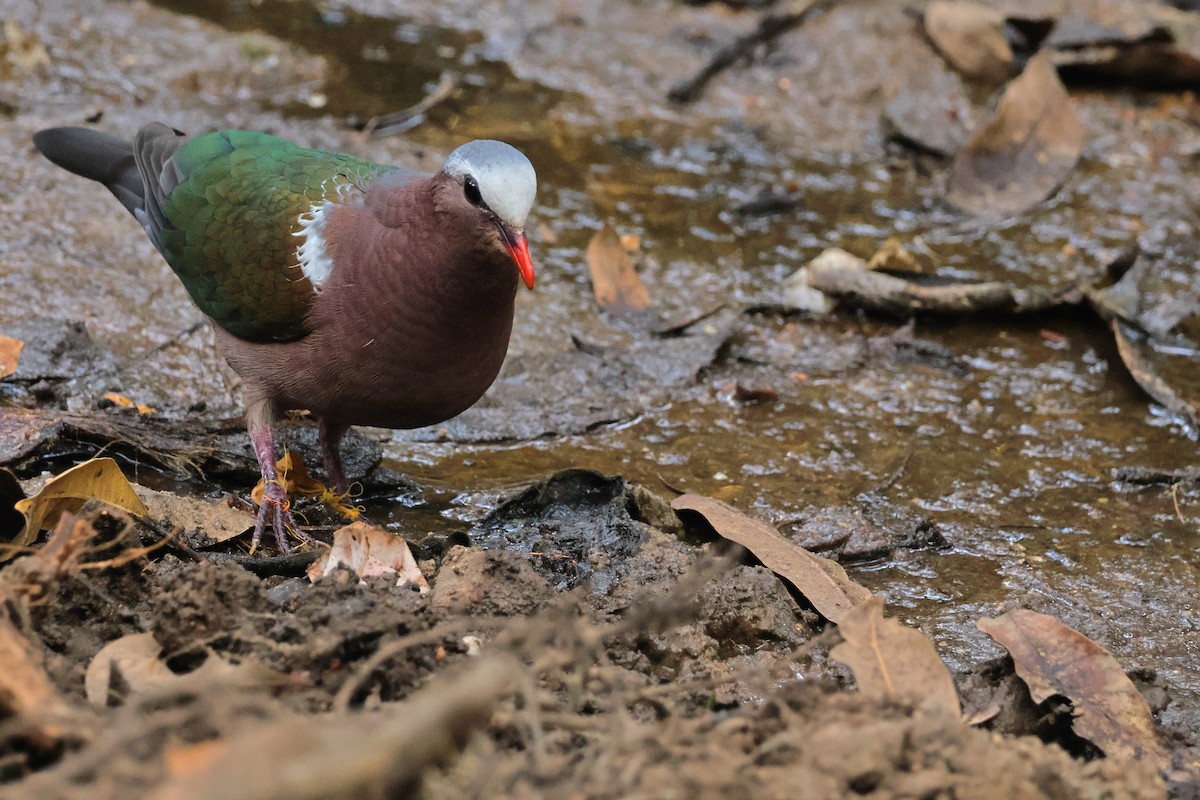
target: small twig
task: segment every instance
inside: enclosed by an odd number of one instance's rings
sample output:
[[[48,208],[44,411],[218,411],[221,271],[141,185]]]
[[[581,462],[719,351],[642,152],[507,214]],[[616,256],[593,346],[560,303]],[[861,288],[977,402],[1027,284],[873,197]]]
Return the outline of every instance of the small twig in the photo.
[[[813,16],[837,0],[792,0],[783,12],[768,12],[761,17],[755,29],[721,48],[703,68],[693,76],[678,83],[669,90],[668,99],[675,104],[686,104],[698,99],[709,82],[720,73],[748,54],[757,46],[768,42],[808,21]]]
[[[178,537],[177,533],[166,531],[153,520],[136,514],[130,514],[131,518],[151,532],[160,538],[159,546],[164,544],[171,549],[200,563],[204,563],[207,559],[201,554],[189,546]]]
[[[1171,486],[1171,491],[1170,493],[1176,515],[1181,523],[1186,524],[1186,521],[1181,511],[1178,496],[1179,483],[1173,483]]]
[[[403,132],[410,129],[421,122],[425,114],[435,106],[449,98],[459,86],[459,77],[447,72],[442,74],[438,84],[431,93],[409,108],[370,119],[364,127],[363,134],[369,137],[380,137]]]
[[[413,647],[434,643],[448,636],[462,633],[467,626],[467,620],[461,620],[409,634],[379,647],[366,661],[359,665],[354,674],[344,681],[331,703],[331,711],[338,712],[348,710],[353,697],[384,663]]]

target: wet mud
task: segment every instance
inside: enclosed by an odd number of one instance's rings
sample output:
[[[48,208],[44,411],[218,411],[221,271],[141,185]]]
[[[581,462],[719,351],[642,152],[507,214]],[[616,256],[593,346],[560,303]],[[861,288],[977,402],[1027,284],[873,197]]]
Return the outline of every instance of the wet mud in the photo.
[[[369,518],[412,541],[429,593],[340,572],[317,584],[189,526],[180,539],[206,561],[167,548],[121,566],[58,575],[21,625],[58,692],[80,710],[78,741],[21,730],[0,736],[0,797],[302,796],[280,780],[262,789],[247,776],[304,761],[308,796],[541,797],[1194,797],[1200,784],[1199,484],[1125,481],[1129,469],[1183,475],[1196,464],[1198,428],[1186,414],[1149,398],[1125,368],[1104,309],[1113,309],[1177,344],[1148,354],[1193,374],[1200,191],[1193,165],[1200,111],[1191,93],[1094,84],[1070,89],[1088,137],[1078,164],[1053,198],[998,225],[977,225],[942,201],[945,158],[994,104],[932,51],[903,3],[839,4],[720,74],[696,102],[680,108],[666,94],[722,44],[754,28],[759,12],[717,3],[410,3],[116,3],[88,0],[70,4],[14,3],[1,14],[45,47],[45,62],[16,60],[10,32],[0,62],[0,192],[0,333],[26,342],[17,373],[0,382],[0,461],[31,482],[104,450],[141,484],[206,500],[247,496],[257,471],[240,425],[237,377],[214,355],[211,331],[136,225],[103,190],[50,167],[32,149],[30,134],[46,125],[89,124],[123,135],[154,119],[187,131],[255,127],[311,145],[429,170],[466,138],[505,138],[527,152],[539,170],[539,200],[530,227],[540,286],[519,297],[513,344],[500,380],[476,408],[431,430],[355,432],[346,449]],[[850,673],[827,656],[838,635],[766,568],[683,524],[668,504],[682,490],[711,495],[773,524],[793,542],[837,559],[899,619],[931,637],[969,709],[998,709],[980,729],[909,704],[880,704],[855,693]],[[1150,703],[1172,763],[1166,773],[1100,753],[1069,731],[1069,707],[1033,703],[1003,653],[974,623],[1017,605],[1052,614],[1111,650]],[[824,316],[789,305],[780,287],[799,266],[833,245],[867,259],[897,235],[942,279],[1003,282],[1026,312],[899,319],[846,307]],[[650,315],[625,319],[596,308],[584,252],[603,222],[636,239],[631,256],[655,303]],[[148,632],[181,685],[149,696],[115,680],[100,708],[85,699],[87,669],[105,643]],[[455,88],[399,135],[372,135],[373,120],[429,98],[448,74]],[[1102,15],[1105,3],[1004,4],[1006,13]],[[311,420],[289,423],[288,445],[318,464]],[[104,400],[109,392],[155,408],[149,417]],[[245,794],[195,780],[239,775]],[[928,127],[930,106],[957,125]],[[373,772],[353,754],[396,764]]]

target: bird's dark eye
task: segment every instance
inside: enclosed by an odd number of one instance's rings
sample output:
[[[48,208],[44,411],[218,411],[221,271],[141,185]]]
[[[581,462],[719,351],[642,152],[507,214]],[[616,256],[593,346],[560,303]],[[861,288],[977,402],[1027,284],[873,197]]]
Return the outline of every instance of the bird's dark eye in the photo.
[[[472,176],[467,175],[464,181],[464,190],[466,198],[474,205],[482,207],[483,202],[480,190],[476,179]]]

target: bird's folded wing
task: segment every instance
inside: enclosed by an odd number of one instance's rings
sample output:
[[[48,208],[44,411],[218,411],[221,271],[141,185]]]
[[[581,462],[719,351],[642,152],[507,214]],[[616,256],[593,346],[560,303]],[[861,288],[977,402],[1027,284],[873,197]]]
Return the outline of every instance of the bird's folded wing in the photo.
[[[135,143],[135,154],[146,188],[145,228],[200,309],[231,334],[251,342],[291,341],[307,335],[305,320],[314,302],[320,277],[302,263],[305,240],[321,233],[309,229],[324,205],[355,201],[369,183],[392,168],[343,155],[302,148],[268,134],[230,129],[183,140],[166,125],[143,129]]]

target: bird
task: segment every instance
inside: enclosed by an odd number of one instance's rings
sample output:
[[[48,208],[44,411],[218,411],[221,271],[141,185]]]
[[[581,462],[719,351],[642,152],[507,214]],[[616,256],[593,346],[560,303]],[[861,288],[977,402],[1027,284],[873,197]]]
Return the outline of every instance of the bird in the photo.
[[[255,552],[267,527],[273,528],[280,551],[291,553],[287,532],[309,540],[296,523],[276,466],[275,426],[287,410],[308,410],[317,417],[324,469],[335,491],[344,496],[349,489],[338,444],[351,424],[401,429],[439,424],[472,406],[495,381],[509,346],[519,281],[532,290],[536,276],[524,229],[537,192],[536,172],[528,158],[513,146],[496,140],[473,140],[454,149],[432,175],[302,146],[264,132],[230,129],[190,136],[157,121],[139,128],[132,142],[88,127],[54,127],[33,134],[34,147],[57,166],[104,185],[136,219],[213,327],[218,351],[242,380],[247,432],[265,485],[250,545]]]

